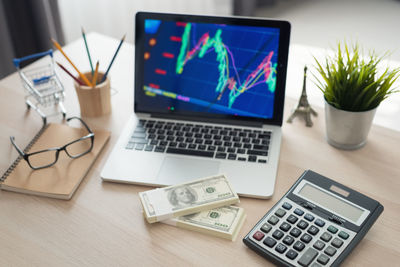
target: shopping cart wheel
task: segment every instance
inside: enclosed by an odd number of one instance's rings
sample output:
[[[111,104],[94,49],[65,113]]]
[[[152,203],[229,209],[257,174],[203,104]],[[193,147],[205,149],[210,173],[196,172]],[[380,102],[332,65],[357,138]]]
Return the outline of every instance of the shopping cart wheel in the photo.
[[[62,114],[63,116],[64,121],[66,118],[66,113],[64,111]]]
[[[43,123],[43,125],[46,125],[47,123],[47,118],[46,117],[42,117]]]
[[[27,103],[26,102],[27,109],[30,110],[31,106]]]

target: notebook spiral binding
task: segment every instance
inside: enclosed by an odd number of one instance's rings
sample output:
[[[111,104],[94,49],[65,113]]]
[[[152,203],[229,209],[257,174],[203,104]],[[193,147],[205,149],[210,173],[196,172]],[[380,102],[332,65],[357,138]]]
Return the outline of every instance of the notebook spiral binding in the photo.
[[[10,166],[2,176],[1,175],[0,182],[4,182],[12,171],[14,170],[19,163],[23,157],[20,154],[16,159]],[[30,149],[35,143],[45,130],[48,126],[50,124],[45,124],[38,132],[30,142],[25,148],[22,152],[27,153]]]

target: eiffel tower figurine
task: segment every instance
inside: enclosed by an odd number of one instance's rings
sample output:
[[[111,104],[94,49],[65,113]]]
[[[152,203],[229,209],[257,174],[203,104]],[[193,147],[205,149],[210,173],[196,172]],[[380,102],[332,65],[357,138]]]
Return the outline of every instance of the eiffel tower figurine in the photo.
[[[317,112],[313,109],[311,107],[308,101],[306,90],[306,78],[307,66],[305,66],[304,69],[304,77],[302,93],[297,107],[296,108],[292,113],[288,119],[287,121],[288,123],[292,123],[293,119],[298,116],[304,116],[306,122],[306,126],[308,127],[312,127],[313,126],[313,122],[311,120],[311,114],[315,116],[317,116]]]

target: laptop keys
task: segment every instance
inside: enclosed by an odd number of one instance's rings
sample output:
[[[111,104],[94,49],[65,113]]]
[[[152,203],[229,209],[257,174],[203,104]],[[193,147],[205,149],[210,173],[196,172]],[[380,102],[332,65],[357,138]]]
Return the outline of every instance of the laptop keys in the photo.
[[[205,151],[190,149],[185,149],[168,147],[166,151],[166,153],[178,154],[185,155],[197,156],[208,157],[214,157],[214,152],[212,151]]]
[[[205,150],[206,149],[206,145],[198,145],[198,149],[201,150]]]
[[[158,140],[152,140],[150,143],[150,145],[158,145]]]
[[[132,143],[134,143],[147,144],[148,141],[144,138],[131,138],[130,141]]]
[[[215,158],[221,159],[225,159],[227,155],[226,153],[222,152],[217,152],[215,156]]]
[[[165,151],[165,147],[163,146],[156,146],[155,150],[153,151],[158,152],[164,152]]]
[[[152,151],[154,147],[155,146],[150,145],[146,145],[144,149],[146,151]]]
[[[126,146],[125,148],[128,149],[133,149],[135,145],[135,143],[131,143],[129,142]]]
[[[196,144],[189,144],[188,147],[190,149],[195,149],[196,148]]]
[[[231,160],[236,160],[237,155],[235,154],[230,153],[229,155],[228,153],[228,159]]]
[[[151,152],[169,153],[207,157],[212,157],[224,160],[233,160],[260,163],[268,163],[267,159],[271,132],[263,130],[255,130],[227,127],[185,123],[179,123],[164,121],[144,120],[140,120],[132,135],[126,145],[126,149]]]
[[[246,150],[244,149],[237,149],[237,153],[240,154],[245,154]]]
[[[226,148],[225,150],[225,147],[218,147],[217,150],[219,152],[225,152]]]
[[[183,143],[181,143],[177,146],[180,148],[186,148],[187,144]]]
[[[257,160],[257,156],[253,155],[251,155],[248,157],[248,161],[251,162],[256,162]]]
[[[254,150],[257,150],[268,151],[268,148],[270,148],[266,145],[258,145],[254,144],[253,147]]]
[[[266,156],[268,155],[268,152],[267,151],[257,150],[252,150],[248,149],[247,152],[247,154],[251,155],[255,155]]]
[[[229,148],[231,147],[227,148],[227,152],[231,153],[235,153],[236,151],[236,149],[234,148]]]

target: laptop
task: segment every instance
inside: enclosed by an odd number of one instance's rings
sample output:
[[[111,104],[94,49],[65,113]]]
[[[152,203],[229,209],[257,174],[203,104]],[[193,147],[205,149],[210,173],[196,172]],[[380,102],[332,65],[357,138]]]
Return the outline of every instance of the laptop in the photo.
[[[280,152],[281,136],[290,31],[290,24],[285,21],[231,17],[219,17],[138,12],[135,19],[135,67],[134,110],[101,172],[102,179],[106,181],[156,186],[163,186],[183,183],[191,180],[218,174],[225,174],[238,194],[242,196],[260,198],[269,198],[273,196]]]

